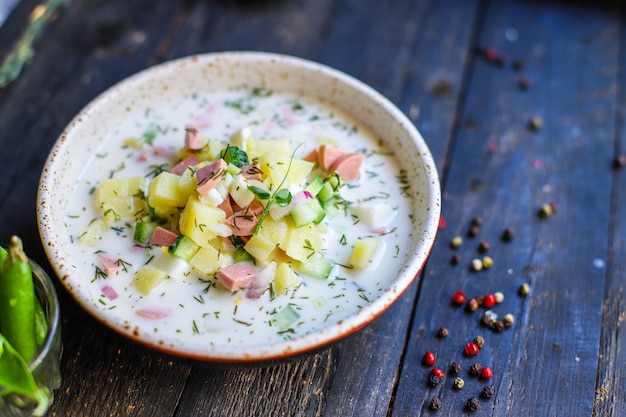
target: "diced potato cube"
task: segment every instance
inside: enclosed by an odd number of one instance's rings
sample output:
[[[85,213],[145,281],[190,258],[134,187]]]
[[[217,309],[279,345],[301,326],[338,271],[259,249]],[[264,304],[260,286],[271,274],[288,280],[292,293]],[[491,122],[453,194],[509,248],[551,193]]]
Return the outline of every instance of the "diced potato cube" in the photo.
[[[235,133],[231,136],[229,141],[230,145],[235,146],[244,151],[244,152],[248,152],[248,143],[254,140],[251,129],[246,127]]]
[[[134,197],[127,196],[123,197],[118,197],[110,198],[106,201],[102,203],[101,207],[104,221],[109,225],[121,220],[131,218],[142,218],[147,212],[147,207],[144,199],[140,197]]]
[[[219,267],[226,265],[230,262],[232,258],[210,245],[205,247],[201,247],[191,259],[190,262],[191,266],[198,271],[206,275],[210,275],[216,273]]]
[[[139,196],[138,195],[142,192],[145,181],[144,177],[131,177],[127,178],[111,179],[102,180],[98,188],[98,202],[100,206],[110,198]]]
[[[289,229],[283,248],[288,256],[299,261],[304,262],[309,257],[321,249],[322,239],[315,225],[310,224],[297,228],[289,228]]]
[[[276,247],[277,245],[273,242],[268,237],[261,233],[252,236],[248,242],[244,245],[244,249],[257,260],[262,262],[267,260]]]
[[[296,287],[301,284],[301,279],[291,267],[288,263],[279,263],[277,266],[275,275],[274,280],[274,286],[276,294],[281,294],[288,290]]]
[[[261,171],[270,178],[272,185],[278,186],[286,177],[286,182],[282,185],[286,187],[290,184],[302,184],[314,167],[314,163],[293,157],[289,154],[285,154],[274,151],[267,151],[259,157],[259,163]]]
[[[230,195],[237,204],[241,207],[248,207],[255,197],[255,194],[248,189],[248,184],[246,180],[243,176],[235,176],[229,188]]]
[[[133,284],[142,295],[147,295],[155,288],[163,282],[167,277],[167,273],[150,265],[145,265],[139,269],[135,275],[132,282]]]
[[[202,204],[197,197],[193,196],[189,199],[183,211],[180,216],[179,225],[180,232],[191,239],[197,244],[202,247],[206,247],[210,245],[210,241],[217,236],[214,228],[208,227],[216,223],[224,223],[226,218],[226,214],[222,209]]]
[[[95,246],[102,240],[103,234],[107,231],[108,227],[104,220],[100,219],[97,219],[90,223],[86,231],[82,235],[78,237],[78,241],[89,246]]]
[[[379,238],[375,237],[364,237],[357,240],[350,260],[350,264],[355,268],[361,269],[367,267],[372,260],[377,249],[379,244]]]
[[[161,172],[150,184],[148,190],[148,202],[154,209],[157,215],[166,216],[173,211],[180,207],[184,206],[188,198],[188,196],[181,192],[179,185],[180,176],[167,172]]]
[[[286,239],[289,229],[289,225],[293,222],[280,221],[276,221],[269,216],[266,216],[263,221],[260,228],[260,233],[261,233],[277,246],[282,246]]]
[[[290,155],[291,153],[291,143],[289,140],[275,139],[255,139],[251,138],[247,141],[248,151],[247,149],[248,154],[251,159],[259,157],[269,151],[283,153],[281,154]]]

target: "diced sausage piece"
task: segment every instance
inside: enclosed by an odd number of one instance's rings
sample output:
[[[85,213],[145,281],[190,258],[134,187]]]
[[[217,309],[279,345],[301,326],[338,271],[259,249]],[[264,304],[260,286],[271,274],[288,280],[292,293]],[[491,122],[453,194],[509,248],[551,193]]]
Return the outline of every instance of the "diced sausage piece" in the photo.
[[[230,196],[227,196],[218,206],[218,208],[222,209],[226,214],[226,218],[232,216],[234,212]]]
[[[150,241],[150,246],[168,247],[172,245],[176,240],[178,236],[177,234],[171,231],[160,226],[157,226],[154,231]]]
[[[107,276],[111,276],[113,274],[117,273],[122,267],[122,262],[117,262],[112,259],[101,253],[97,255],[102,265],[103,269]]]
[[[196,165],[200,162],[199,158],[195,155],[189,155],[187,157],[172,168],[171,173],[178,175],[182,175],[188,167]]]
[[[222,266],[218,271],[216,275],[219,282],[230,291],[235,291],[245,287],[248,283],[254,279],[258,271],[254,266],[238,263],[236,264]]]
[[[252,203],[251,203],[247,210],[252,212],[254,215],[259,216],[261,215],[265,208],[262,204],[254,202]]]
[[[211,164],[201,168],[196,171],[197,183],[198,181],[197,190],[201,195],[206,194],[220,182],[226,172],[227,164],[223,159],[219,159],[219,160]]]
[[[144,151],[140,153],[137,159],[140,162],[145,162],[149,160],[149,155],[148,151]]]
[[[356,181],[358,179],[360,167],[364,158],[363,154],[357,152],[351,153],[345,155],[336,161],[331,167],[329,172],[336,173],[345,181],[348,182]]]
[[[308,162],[318,163],[319,153],[317,149],[314,149],[314,150],[305,156],[304,156],[303,160],[307,161]]]
[[[340,158],[345,156],[348,153],[344,150],[335,146],[327,144],[324,144],[319,147],[318,163],[321,169],[327,172],[332,172],[331,168]]]
[[[245,179],[252,180],[262,181],[262,172],[259,167],[258,165],[253,164],[251,165],[246,165],[242,167],[241,172]]]
[[[204,144],[199,132],[198,128],[194,125],[185,125],[185,145],[186,149],[191,150],[199,150],[203,148]]]
[[[234,214],[226,219],[226,223],[230,228],[234,236],[248,236],[252,235],[258,223],[258,219],[252,211],[248,210],[244,210],[233,213]]]

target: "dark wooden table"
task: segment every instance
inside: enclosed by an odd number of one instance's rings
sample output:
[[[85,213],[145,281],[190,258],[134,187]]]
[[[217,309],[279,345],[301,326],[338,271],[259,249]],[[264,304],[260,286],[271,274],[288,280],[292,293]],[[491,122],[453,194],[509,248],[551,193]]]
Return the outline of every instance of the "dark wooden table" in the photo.
[[[71,0],[51,13],[34,44],[35,55],[16,80],[0,91],[0,242],[6,244],[11,234],[21,235],[31,256],[51,272],[39,240],[35,211],[36,190],[42,166],[56,138],[72,117],[100,92],[128,75],[165,60],[197,53],[228,50],[262,50],[299,56],[333,66],[366,82],[392,100],[415,122],[434,154],[442,180],[443,222],[432,254],[420,278],[390,310],[364,330],[326,350],[287,364],[253,369],[212,369],[162,355],[128,341],[85,314],[61,287],[64,353],[62,364],[63,380],[49,416],[460,416],[626,416],[626,296],[626,171],[613,163],[626,149],[626,18],[618,3],[559,1],[394,0],[371,2],[348,0],[153,1]],[[510,312],[516,323],[499,333],[480,323],[484,307],[473,313],[451,305],[451,295],[460,288],[471,297],[501,291],[505,300],[492,308],[501,317]],[[14,8],[0,28],[0,58],[9,55],[26,33],[29,16],[41,0],[7,1]],[[421,364],[425,351],[433,351],[445,372],[454,360],[462,364],[463,389],[452,389],[454,375],[448,374],[438,387],[429,386],[430,367]],[[471,259],[482,257],[478,242],[488,241],[493,267],[477,272],[470,270]],[[471,358],[462,353],[466,343],[481,335],[486,343],[478,356]],[[494,370],[491,381],[472,376],[467,371],[475,361]],[[474,217],[483,219],[474,238],[467,234]],[[481,406],[473,413],[465,405],[470,396],[478,398]],[[488,399],[479,395],[484,386],[493,386],[496,395]],[[515,235],[509,243],[500,240],[504,228],[511,228]],[[546,203],[557,210],[548,217],[538,215]],[[529,283],[531,292],[524,297],[517,292],[522,283]],[[463,237],[463,244],[454,250],[450,244],[455,235]],[[438,411],[428,409],[435,396],[443,403]],[[436,337],[441,326],[450,330],[446,338]],[[456,266],[450,262],[455,253],[461,259]]]

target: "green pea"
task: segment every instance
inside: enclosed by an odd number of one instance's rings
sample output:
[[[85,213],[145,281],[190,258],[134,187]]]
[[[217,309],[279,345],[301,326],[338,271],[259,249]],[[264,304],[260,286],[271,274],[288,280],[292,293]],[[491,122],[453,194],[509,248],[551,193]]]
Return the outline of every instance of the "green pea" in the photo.
[[[35,294],[31,268],[27,257],[24,252],[22,242],[17,236],[12,236],[7,255],[0,273],[0,332],[24,359],[27,363],[34,358],[38,350],[35,332]]]

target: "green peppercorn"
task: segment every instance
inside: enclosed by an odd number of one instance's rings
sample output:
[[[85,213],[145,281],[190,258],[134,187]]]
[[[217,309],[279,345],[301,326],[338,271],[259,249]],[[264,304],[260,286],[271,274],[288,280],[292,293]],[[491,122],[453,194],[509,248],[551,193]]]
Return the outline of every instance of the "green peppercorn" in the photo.
[[[547,218],[553,215],[554,211],[552,205],[545,203],[547,204],[542,204],[539,209],[538,212],[539,217],[543,218]]]
[[[487,256],[486,256],[481,260],[483,268],[487,269],[493,266],[493,260],[491,257]]]
[[[464,380],[460,377],[456,377],[453,383],[453,387],[456,389],[460,389],[464,387]]]
[[[537,116],[535,116],[528,122],[528,126],[529,130],[533,131],[537,131],[538,130],[542,127],[543,123],[543,121],[541,117]]]
[[[456,236],[452,239],[451,243],[451,247],[453,248],[457,248],[461,246],[463,242],[463,240],[461,236]]]

